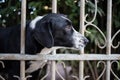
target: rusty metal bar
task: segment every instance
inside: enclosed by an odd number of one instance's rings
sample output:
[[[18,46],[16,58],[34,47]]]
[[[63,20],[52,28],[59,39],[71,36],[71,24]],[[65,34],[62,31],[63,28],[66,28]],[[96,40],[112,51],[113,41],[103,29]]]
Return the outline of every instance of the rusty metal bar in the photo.
[[[56,76],[56,61],[52,61],[52,62],[51,66],[52,64],[51,69],[52,73],[51,80],[55,80]],[[52,0],[52,13],[57,13],[57,0]],[[56,50],[55,50],[51,53],[54,55],[56,55]]]
[[[26,19],[26,0],[22,0],[21,3],[21,48],[19,49],[21,49],[20,53],[23,54],[25,54],[25,33]],[[20,67],[20,79],[22,80],[26,80],[25,77],[25,61],[23,60],[21,60]]]
[[[112,0],[107,0],[107,40],[106,53],[107,55],[111,55],[111,28],[112,24],[111,26],[112,22]],[[106,73],[106,80],[110,80],[110,71],[111,67],[110,60],[108,60],[107,62],[107,66],[106,70],[107,68]]]
[[[84,34],[85,29],[84,25],[85,11],[85,0],[80,0],[80,30],[81,34],[85,35]],[[84,61],[81,60],[79,63],[79,80],[84,80]],[[84,49],[83,49],[81,50],[80,51],[81,55],[84,55]]]

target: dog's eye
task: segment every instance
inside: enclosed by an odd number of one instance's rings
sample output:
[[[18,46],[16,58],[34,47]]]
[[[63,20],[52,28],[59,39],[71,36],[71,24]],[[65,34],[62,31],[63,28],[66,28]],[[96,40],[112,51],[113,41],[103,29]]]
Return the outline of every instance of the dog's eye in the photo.
[[[67,26],[65,27],[66,31],[70,31],[72,27],[71,26]]]

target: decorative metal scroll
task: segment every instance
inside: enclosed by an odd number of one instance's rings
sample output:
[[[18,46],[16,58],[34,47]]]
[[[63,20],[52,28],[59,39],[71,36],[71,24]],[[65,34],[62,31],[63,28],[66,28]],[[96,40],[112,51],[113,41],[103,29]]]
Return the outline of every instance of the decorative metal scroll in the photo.
[[[92,23],[95,21],[97,14],[97,0],[94,0],[95,4],[95,8],[94,15],[92,19],[93,20],[87,21],[88,14],[85,15],[85,20],[83,21],[87,24],[85,24],[85,29],[88,27],[93,27],[99,31],[99,32],[102,36],[104,40],[104,45],[100,45],[100,41],[99,43],[96,39],[98,47],[102,49],[106,47],[107,47],[107,38],[103,32],[101,31],[103,30],[99,30],[101,29],[94,24]],[[111,43],[111,47],[115,49],[119,47],[120,46],[120,42],[119,40],[117,45],[113,45],[113,42],[116,37],[120,32],[120,28],[112,37],[110,43],[111,41],[110,45]],[[104,66],[104,68],[102,72],[97,79],[98,80],[100,80],[101,76],[102,77],[106,70],[107,66],[107,64],[103,61],[99,61],[97,65],[98,68],[100,65],[101,64],[105,65]],[[111,72],[115,77],[116,79],[120,80],[120,78],[117,77],[117,76],[112,69],[111,67]],[[117,66],[119,66],[118,63],[118,61],[113,61],[112,60],[111,65],[114,63],[117,63]],[[75,79],[78,80],[78,78],[74,76]],[[90,33],[92,32],[90,32],[86,30],[86,32]],[[86,0],[86,2],[90,2],[87,0]],[[88,77],[87,76],[87,78],[88,78]]]
[[[4,62],[2,61],[0,61],[0,62],[2,66],[2,68],[5,68]]]
[[[61,79],[62,80],[66,80],[61,74],[58,70],[56,65],[56,70],[55,70],[58,75]],[[48,70],[48,72],[44,75],[46,76],[44,76],[39,80],[45,80],[48,76],[50,74],[50,70]],[[61,64],[64,69],[66,69],[66,66],[64,62],[62,61],[61,61],[56,64]],[[72,78],[76,80],[78,80],[80,79],[76,76],[72,75]],[[85,76],[83,80],[85,80],[91,76]],[[48,62],[48,66],[50,69],[50,64]]]
[[[116,75],[112,69],[111,67],[111,72],[117,80],[120,80],[120,78]],[[117,63],[117,67],[119,67],[119,62],[117,61],[113,61],[112,60],[111,65],[114,63]]]
[[[59,72],[56,66],[56,71],[59,76],[62,80],[65,80],[63,76],[62,78],[62,76]],[[63,66],[64,70],[66,67],[65,63],[63,62],[58,62]]]
[[[0,79],[5,80],[1,75],[0,74]]]
[[[106,68],[106,63],[104,61],[100,61],[97,63],[97,67],[99,67],[101,63],[102,65],[103,63],[104,68],[100,75],[99,76],[96,80],[100,80],[100,78],[104,75]]]
[[[5,68],[5,65],[3,61],[0,61],[0,63],[2,66],[2,68]],[[19,80],[20,80],[20,77],[16,75],[13,76],[13,77],[18,79]],[[5,80],[5,78],[0,75],[0,80]],[[33,76],[29,75],[27,77],[26,75],[26,80],[31,77]]]
[[[112,38],[112,41],[110,42],[114,42],[113,41],[118,34],[120,33],[120,28],[114,35]],[[120,44],[120,40],[116,46],[115,46],[112,44],[111,44],[113,48],[118,48]]]
[[[88,14],[85,15],[85,23],[86,23],[85,27],[87,28],[89,26],[96,28],[100,33],[103,37],[105,41],[104,45],[102,47],[98,41],[97,44],[98,42],[98,47],[102,49],[106,47],[107,41],[105,34],[94,24],[92,23],[95,21],[97,13],[97,0],[93,0],[95,1],[95,12],[92,20],[91,21],[87,21],[86,19],[88,16]],[[116,46],[115,46],[112,44],[114,39],[115,39],[115,38],[120,32],[120,28],[113,36],[111,40],[111,44],[113,48],[118,48],[120,44],[120,40]],[[86,32],[89,32],[90,34],[90,32],[86,30]],[[87,2],[88,2],[88,1],[87,0]]]
[[[5,68],[4,62],[2,61],[0,61],[0,62],[2,66],[2,68]],[[5,80],[5,78],[3,78],[0,74],[0,79]]]
[[[29,75],[25,77],[25,80],[27,80],[27,79],[32,77],[33,76]],[[13,77],[18,79],[19,80],[21,79],[19,76],[15,75]]]
[[[86,25],[85,23],[85,29],[90,26],[91,27],[95,27],[93,28],[97,29],[104,39],[105,42],[103,46],[101,46],[99,42],[96,40],[97,42],[98,47],[102,49],[106,47],[107,43],[107,40],[105,34],[101,31],[99,27],[98,27],[94,24],[92,23],[95,21],[97,14],[97,0],[94,0],[95,4],[95,8],[94,15],[92,19],[93,20],[87,21],[88,14],[85,15],[85,21]],[[97,67],[99,67],[101,63],[102,64],[104,65],[104,69],[103,70],[99,76],[96,80],[100,80],[100,79],[103,75],[105,73],[106,67],[106,63],[104,61],[100,61],[97,63]],[[86,32],[90,33],[92,32],[90,32],[86,30]],[[85,77],[87,78],[91,77],[89,76],[90,77]],[[88,2],[88,0],[85,1]],[[85,79],[84,78],[84,80],[85,80]]]
[[[45,80],[46,77],[47,79],[48,74],[49,76],[50,70],[48,70],[46,74],[41,78],[41,80]],[[51,62],[48,62],[47,67],[50,68],[50,66]],[[50,63],[50,64],[49,65],[49,63]]]
[[[62,78],[62,76],[58,70],[56,66],[55,65],[56,69],[57,70],[55,70],[57,74],[58,74],[61,79],[61,80],[65,80],[63,76]],[[46,78],[47,78],[48,74],[49,76],[50,70],[48,70],[46,74],[43,78],[40,79],[43,80]],[[60,64],[64,67],[62,68],[66,68],[66,66],[64,62],[58,62],[57,65],[58,63]],[[50,64],[48,64],[49,69],[50,68]]]
[[[62,75],[57,68],[57,67],[56,65],[56,70],[55,70],[58,75],[61,79],[62,80],[66,80]],[[50,70],[46,71],[48,72],[39,80],[45,80],[48,76],[50,74]],[[57,64],[61,64],[64,69],[66,69],[66,66],[64,62],[62,61],[58,62],[57,63]],[[79,79],[77,76],[73,75],[71,75],[72,78],[76,80],[80,80]],[[83,80],[85,80],[91,76],[85,76]],[[48,67],[50,68],[51,64],[48,63]]]
[[[105,61],[99,61],[97,65],[98,68],[100,65],[101,64],[103,64],[104,68],[100,75],[96,80],[100,80],[100,79],[104,74],[107,67],[106,68],[106,64]],[[115,63],[116,63],[118,68],[119,68],[119,61],[111,61],[111,72],[116,79],[119,80],[120,80],[120,79],[115,73],[112,68],[112,64]]]
[[[72,76],[75,80],[79,80],[80,79],[76,76]],[[85,80],[91,76],[86,76],[82,79]]]
[[[103,37],[105,41],[105,43],[102,47],[98,41],[97,40],[98,46],[98,47],[102,49],[106,47],[106,44],[107,40],[103,32],[94,24],[92,23],[95,21],[97,14],[97,0],[93,0],[95,1],[95,12],[92,20],[91,21],[87,21],[86,19],[88,16],[88,14],[85,15],[85,23],[86,23],[85,27],[87,28],[89,26],[96,28],[100,33]],[[90,32],[86,30],[86,32],[89,32],[90,34]],[[88,2],[88,1],[87,0],[87,2]]]

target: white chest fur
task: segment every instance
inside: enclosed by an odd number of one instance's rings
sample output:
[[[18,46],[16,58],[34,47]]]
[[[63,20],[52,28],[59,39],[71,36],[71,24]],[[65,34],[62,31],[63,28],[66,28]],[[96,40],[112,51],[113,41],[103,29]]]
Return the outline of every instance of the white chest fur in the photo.
[[[26,73],[31,73],[41,68],[44,68],[42,67],[46,64],[47,60],[42,60],[38,61],[30,61],[30,65],[28,69],[27,68]],[[39,53],[36,55],[43,54],[48,54],[52,52],[52,51],[57,49],[61,47],[53,47],[51,48],[43,48],[40,53]]]

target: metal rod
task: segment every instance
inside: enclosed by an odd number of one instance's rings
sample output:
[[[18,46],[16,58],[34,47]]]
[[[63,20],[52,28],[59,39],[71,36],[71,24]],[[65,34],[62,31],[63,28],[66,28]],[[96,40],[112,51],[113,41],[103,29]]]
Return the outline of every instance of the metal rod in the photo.
[[[51,70],[53,71],[51,71],[52,75],[51,80],[57,80],[55,79],[56,75],[56,63],[54,59],[52,62]],[[56,55],[56,51],[55,49],[52,53],[52,55]]]
[[[26,0],[22,0],[21,3],[21,49],[20,53],[23,54],[25,54],[25,33],[26,19]],[[20,67],[20,79],[22,80],[26,80],[25,77],[25,61],[23,60],[21,60]]]
[[[52,67],[51,69],[52,71],[52,75],[51,80],[57,80],[55,79],[56,75],[56,62],[54,61],[53,60],[51,66],[52,64],[51,68]],[[57,13],[57,0],[52,0],[52,13]],[[56,50],[55,50],[51,53],[54,55],[56,55]]]
[[[85,11],[85,0],[80,0],[80,31],[82,35],[84,35],[84,31],[85,29],[84,25]],[[84,61],[81,60],[79,63],[79,80],[84,80]],[[80,52],[83,56],[84,54],[84,50],[83,48]]]
[[[98,53],[94,54],[96,53],[90,54],[79,55],[76,53],[72,54],[68,53],[69,54],[64,54],[60,53],[60,54],[53,55],[47,54],[49,55],[42,54],[36,55],[32,55],[24,54],[26,55],[19,54],[15,53],[17,54],[0,54],[0,60],[120,60],[120,54],[118,54],[114,53],[110,55],[106,55],[105,53],[101,54],[96,54]]]
[[[106,53],[107,55],[111,55],[111,28],[112,24],[111,26],[112,22],[112,0],[107,0],[107,40]],[[110,60],[107,61],[106,75],[106,80],[110,80],[110,71],[111,67]]]
[[[52,0],[52,13],[57,13],[57,0]]]

